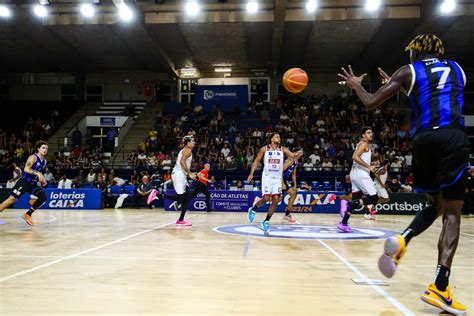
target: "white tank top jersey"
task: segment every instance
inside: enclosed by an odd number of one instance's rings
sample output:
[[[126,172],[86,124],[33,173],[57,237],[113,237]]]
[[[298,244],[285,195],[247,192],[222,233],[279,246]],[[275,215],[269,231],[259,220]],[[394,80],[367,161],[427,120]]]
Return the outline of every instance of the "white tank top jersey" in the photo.
[[[370,174],[368,169],[365,167],[360,165],[355,161],[353,161],[353,164],[351,172],[352,176],[350,177],[358,177],[360,178],[365,177],[363,178],[368,177],[370,178]],[[361,156],[362,161],[363,161],[370,166],[371,164],[371,156],[372,154],[370,148],[367,152],[363,152]],[[356,151],[360,144],[360,143],[356,146]]]
[[[267,145],[263,161],[264,167],[262,175],[266,177],[282,179],[283,175],[283,169],[284,155],[283,151],[281,147],[275,148],[277,149],[272,149],[270,145]]]
[[[178,172],[182,172],[184,175],[185,173],[185,172],[182,167],[180,161],[181,163],[182,156],[184,149],[182,149],[179,153],[173,171]],[[191,154],[186,160],[186,165],[188,169],[189,170],[190,170],[192,159],[192,151]]]

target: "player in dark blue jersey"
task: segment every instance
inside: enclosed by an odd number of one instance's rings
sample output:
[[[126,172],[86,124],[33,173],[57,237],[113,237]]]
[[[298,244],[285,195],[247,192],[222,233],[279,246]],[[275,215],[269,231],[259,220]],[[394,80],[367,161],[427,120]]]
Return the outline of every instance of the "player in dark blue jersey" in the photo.
[[[0,204],[0,212],[4,210],[14,203],[25,193],[34,194],[37,198],[35,202],[31,206],[31,208],[21,217],[31,226],[35,225],[31,218],[34,211],[43,205],[46,200],[46,195],[41,186],[45,186],[47,183],[42,173],[46,166],[46,161],[45,157],[48,151],[48,146],[46,142],[42,141],[38,141],[35,145],[37,152],[34,154],[30,155],[26,162],[25,167],[22,173],[22,177],[17,181],[8,198]]]
[[[434,222],[439,215],[443,215],[443,226],[438,244],[438,264],[434,281],[421,297],[424,302],[453,313],[465,313],[465,307],[453,298],[449,285],[449,278],[452,261],[459,241],[460,220],[461,210],[465,193],[467,174],[469,167],[469,144],[462,114],[464,102],[463,95],[466,78],[463,70],[456,62],[443,58],[444,48],[441,40],[433,34],[423,34],[415,37],[405,49],[410,52],[411,64],[401,67],[390,77],[379,68],[380,73],[385,83],[376,93],[370,94],[363,88],[361,83],[365,75],[355,76],[350,66],[339,74],[350,88],[354,89],[361,100],[368,109],[374,109],[382,104],[400,90],[406,92],[412,113],[410,130],[413,141],[413,163],[414,187],[416,191],[427,193],[431,205],[418,212],[413,221],[401,235],[387,239],[384,249],[384,253],[379,260],[379,268],[386,277],[393,276],[410,240],[424,231]]]
[[[298,222],[292,217],[291,213],[293,210],[293,205],[296,198],[297,184],[296,175],[297,163],[298,165],[297,159],[290,158],[285,161],[283,168],[284,172],[282,181],[283,181],[282,185],[282,189],[283,193],[287,192],[290,197],[288,202],[282,222],[288,224],[297,224]]]

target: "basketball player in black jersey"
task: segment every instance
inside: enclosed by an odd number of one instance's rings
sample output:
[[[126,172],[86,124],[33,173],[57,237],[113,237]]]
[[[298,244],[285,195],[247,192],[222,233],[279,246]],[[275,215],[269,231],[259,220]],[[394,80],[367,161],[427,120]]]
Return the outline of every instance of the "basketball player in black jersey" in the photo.
[[[467,174],[469,167],[469,144],[462,114],[462,109],[464,104],[463,91],[467,80],[463,70],[456,62],[443,58],[444,48],[441,40],[433,34],[423,34],[415,37],[404,50],[410,52],[411,64],[401,67],[390,77],[379,68],[379,72],[386,83],[374,94],[367,93],[361,83],[365,75],[355,76],[350,66],[346,69],[342,68],[342,74],[338,75],[345,80],[347,85],[355,91],[368,110],[378,107],[400,90],[405,90],[407,94],[412,116],[410,130],[413,141],[413,163],[414,187],[416,191],[427,193],[431,205],[418,212],[413,221],[401,235],[387,239],[383,254],[379,260],[379,269],[386,277],[392,277],[406,250],[407,245],[411,239],[424,231],[442,214],[443,225],[438,245],[438,263],[434,281],[420,298],[427,303],[455,314],[465,313],[465,306],[455,300],[450,290],[449,281],[450,270],[459,239],[461,210],[465,193]]]
[[[45,186],[47,183],[42,173],[46,166],[46,161],[45,157],[48,151],[48,146],[46,142],[42,141],[38,141],[35,146],[37,153],[30,155],[26,162],[25,167],[22,173],[22,177],[17,181],[10,194],[12,195],[0,204],[0,213],[17,201],[24,193],[34,194],[37,198],[35,202],[31,206],[31,207],[22,217],[28,225],[33,226],[34,222],[32,221],[31,216],[35,210],[42,206],[46,200],[46,195],[41,186]]]

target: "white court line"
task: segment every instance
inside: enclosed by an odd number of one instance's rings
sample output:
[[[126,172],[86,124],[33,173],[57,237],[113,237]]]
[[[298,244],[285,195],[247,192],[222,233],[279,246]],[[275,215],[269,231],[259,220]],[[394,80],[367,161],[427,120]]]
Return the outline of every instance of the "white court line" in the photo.
[[[410,224],[410,222],[402,221],[403,220],[391,219],[383,219],[377,218],[377,221],[382,221],[389,222],[393,221],[402,223],[406,224]],[[464,233],[465,232],[460,232],[461,235],[465,235],[467,236],[474,237],[474,234]],[[440,230],[442,230],[442,228],[434,226],[430,226],[430,228],[434,228]]]
[[[156,230],[175,223],[175,221],[173,221],[147,230],[130,235],[108,243],[86,250],[67,256],[63,258],[52,261],[33,268],[28,269],[2,278],[0,278],[0,283],[14,278],[20,276],[42,269],[67,260],[75,258],[80,256],[109,246],[131,238]],[[200,214],[196,214],[188,217],[188,218],[192,218]]]
[[[96,259],[99,260],[132,260],[165,261],[163,262],[172,261],[182,261],[201,262],[199,261],[208,262],[212,261],[215,262],[241,262],[242,258],[229,259],[225,258],[213,258],[209,257],[199,258],[177,257],[164,258],[158,257],[149,257],[127,256],[95,256],[82,256],[77,259],[92,260]],[[310,260],[306,261],[290,260],[265,260],[266,263],[278,263],[307,265],[309,263],[317,265],[343,265],[346,264],[332,261],[314,261]],[[0,255],[0,258],[26,259],[65,258],[61,256],[45,256],[11,255]],[[461,269],[474,270],[474,266],[457,266],[453,265],[451,269]],[[374,267],[379,265],[376,263],[357,263],[358,266]],[[434,265],[410,265],[410,267],[417,268],[432,268]],[[251,262],[261,262],[261,259],[245,259]]]
[[[319,242],[342,262],[362,279],[366,282],[369,282],[370,286],[401,311],[405,315],[416,315],[412,312],[396,299],[380,287],[376,285],[370,284],[368,277],[366,276],[345,258],[338,253],[323,241],[318,239]]]

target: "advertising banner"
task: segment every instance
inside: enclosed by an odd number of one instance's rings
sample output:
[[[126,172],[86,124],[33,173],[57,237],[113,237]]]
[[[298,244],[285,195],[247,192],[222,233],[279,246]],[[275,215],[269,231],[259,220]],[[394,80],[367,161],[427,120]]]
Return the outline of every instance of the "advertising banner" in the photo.
[[[194,89],[195,95],[194,103],[203,106],[204,110],[211,110],[214,105],[220,105],[222,110],[231,110],[235,105],[239,106],[242,110],[246,110],[248,105],[248,85],[196,85]]]
[[[261,197],[260,191],[211,191],[211,208],[218,211],[246,212],[257,196]],[[338,213],[340,204],[339,200],[329,202],[329,196],[334,193],[322,192],[315,192],[303,191],[297,193],[293,212],[298,213],[312,213]],[[202,211],[206,210],[205,197],[203,194],[198,194],[196,198],[190,201],[189,206],[189,210],[194,211]],[[277,212],[284,212],[290,196],[285,195],[282,201],[278,205]],[[165,200],[165,210],[172,210],[171,205],[173,201]],[[258,212],[267,212],[269,204],[258,209]],[[173,190],[168,190],[166,194],[175,194]],[[342,195],[343,193],[337,192],[336,195]]]
[[[100,125],[103,126],[115,126],[116,121],[115,117],[100,117]]]
[[[332,202],[328,201],[331,194],[338,196],[343,195],[343,192],[298,191],[294,204],[293,213],[339,213],[340,203],[339,198]],[[216,211],[246,212],[257,196],[261,197],[261,191],[214,191],[210,190],[211,196],[211,208]],[[375,209],[381,214],[393,214],[412,215],[424,208],[427,204],[426,194],[410,193],[399,193],[397,194],[390,194],[390,202],[382,205],[376,205]],[[199,193],[196,198],[190,201],[188,209],[192,211],[206,211],[205,196]],[[289,195],[285,194],[282,201],[277,206],[277,212],[284,212],[289,200]],[[171,205],[173,201],[165,200],[165,210],[172,210]],[[257,210],[259,212],[267,212],[269,204],[267,204]],[[173,190],[168,190],[166,194],[175,194]]]
[[[47,199],[45,203],[41,208],[44,209],[79,209],[83,210],[87,209],[91,210],[93,209],[101,209],[101,191],[98,189],[53,189],[48,188],[44,189]],[[30,207],[29,202],[30,198],[30,194],[24,194],[14,205],[15,208],[27,209]]]

